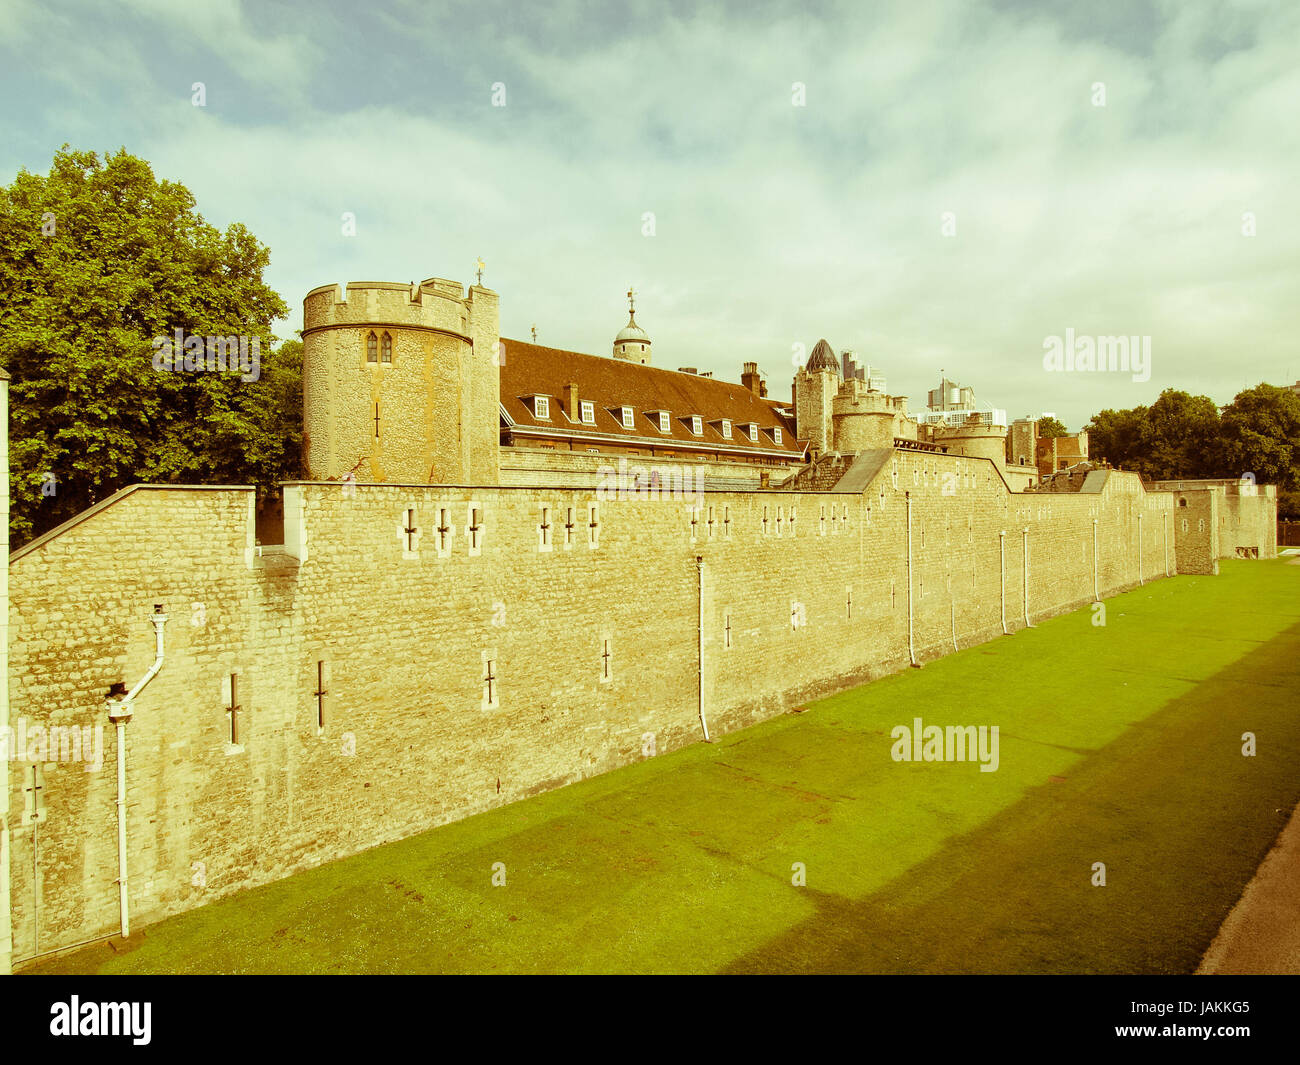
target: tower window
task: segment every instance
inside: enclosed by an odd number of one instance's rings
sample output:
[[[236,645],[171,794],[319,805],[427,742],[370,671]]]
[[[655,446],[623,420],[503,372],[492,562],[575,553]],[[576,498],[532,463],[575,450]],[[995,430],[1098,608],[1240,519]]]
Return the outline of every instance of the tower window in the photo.
[[[369,364],[378,362],[377,345],[377,338],[373,331],[368,334],[366,341],[366,360]]]
[[[243,709],[240,702],[239,679],[238,674],[230,674],[225,693],[227,698],[226,715],[228,719],[228,743],[230,747],[239,747],[243,739],[243,729],[242,724]]]
[[[392,339],[389,333],[385,331],[382,340],[382,363],[392,364],[393,359],[393,350]]]
[[[329,717],[328,684],[328,663],[323,660],[317,660],[317,682],[316,689],[313,693],[317,704],[317,727],[319,732],[323,732],[327,726]]]
[[[28,825],[44,822],[46,818],[44,795],[45,786],[43,776],[43,766],[39,763],[31,763],[23,769],[23,790],[24,802],[22,818],[22,825]]]
[[[485,710],[498,708],[500,704],[497,669],[497,652],[494,650],[482,652],[482,685],[481,708]]]

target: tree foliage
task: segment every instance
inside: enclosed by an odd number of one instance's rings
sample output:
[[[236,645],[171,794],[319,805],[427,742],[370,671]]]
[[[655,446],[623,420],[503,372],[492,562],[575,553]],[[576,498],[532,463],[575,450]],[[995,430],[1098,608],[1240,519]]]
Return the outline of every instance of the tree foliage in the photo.
[[[1041,438],[1057,438],[1069,435],[1068,430],[1064,424],[1054,417],[1044,417],[1038,420],[1037,434]]]
[[[1239,393],[1221,413],[1209,398],[1171,389],[1165,390],[1151,407],[1100,411],[1088,424],[1090,455],[1153,479],[1196,478],[1239,478],[1250,473],[1259,484],[1275,484],[1279,487],[1280,512],[1300,487],[1300,396],[1288,389],[1262,384]]]
[[[187,187],[155,177],[148,163],[122,150],[101,159],[93,152],[71,151],[64,145],[47,176],[21,171],[8,188],[0,188],[0,360],[11,375],[11,536],[16,543],[38,535],[132,482],[257,484],[264,487],[299,474],[301,343],[293,341],[274,348],[271,325],[288,312],[284,300],[261,279],[270,253],[242,224],[232,224],[223,233],[203,220]],[[177,328],[186,336],[242,336],[259,341],[260,377],[245,382],[237,372],[173,372],[155,369],[153,338],[172,338]]]

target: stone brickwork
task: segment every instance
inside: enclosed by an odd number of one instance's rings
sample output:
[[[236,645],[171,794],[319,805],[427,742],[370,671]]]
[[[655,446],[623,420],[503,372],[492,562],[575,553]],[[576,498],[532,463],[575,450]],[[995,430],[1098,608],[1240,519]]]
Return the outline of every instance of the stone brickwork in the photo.
[[[1218,479],[1159,480],[1152,485],[1153,490],[1172,492],[1180,499],[1193,499],[1197,494],[1210,493],[1216,497],[1217,557],[1275,558],[1277,554],[1277,489],[1275,485],[1259,485],[1252,480]]]
[[[34,724],[104,724],[104,766],[44,765],[43,820],[29,826],[13,815],[11,889],[16,960],[116,930],[115,747],[102,700],[112,682],[135,683],[152,659],[152,604],[167,608],[166,661],[127,725],[130,892],[137,924],[643,758],[649,734],[659,753],[702,739],[701,710],[715,735],[779,714],[809,700],[952,651],[1011,630],[1186,567],[1189,540],[1172,540],[1173,495],[1146,492],[1134,474],[1108,473],[1068,497],[1013,494],[990,460],[904,450],[889,453],[860,493],[706,492],[702,502],[599,498],[590,488],[296,483],[285,487],[285,551],[254,550],[252,490],[140,487],[11,558],[11,716]],[[10,808],[24,810],[23,772],[10,771]],[[237,745],[231,738],[230,675],[238,676]]]
[[[333,284],[312,290],[304,301],[303,355],[304,461],[313,479],[339,479],[351,472],[360,482],[447,481],[454,483],[495,483],[498,475],[499,422],[498,295],[484,288],[472,285],[467,296],[456,282],[432,279],[415,286],[381,282],[351,283],[345,293]]]

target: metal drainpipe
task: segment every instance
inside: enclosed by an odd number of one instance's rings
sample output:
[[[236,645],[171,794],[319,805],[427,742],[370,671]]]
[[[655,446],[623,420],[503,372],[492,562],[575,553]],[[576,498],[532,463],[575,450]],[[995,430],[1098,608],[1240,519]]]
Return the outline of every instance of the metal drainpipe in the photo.
[[[911,666],[921,668],[915,656],[914,635],[913,597],[912,590],[913,581],[912,574],[912,506],[910,496],[910,491],[905,492],[907,533],[907,601],[908,623],[908,647]]]
[[[1139,512],[1138,517],[1138,539],[1139,543],[1138,558],[1139,582],[1140,587],[1144,583],[1142,563],[1143,536],[1142,531],[1143,514]]]
[[[1029,612],[1029,528],[1024,526],[1022,543],[1023,561],[1023,607],[1025,624],[1027,628],[1034,628],[1030,621]]]
[[[117,831],[118,843],[120,924],[122,938],[129,938],[129,921],[125,734],[125,726],[132,719],[133,701],[161,669],[164,659],[164,644],[163,629],[168,619],[161,604],[155,604],[151,620],[155,630],[156,644],[155,660],[143,677],[122,699],[116,700],[110,695],[106,700],[110,720],[116,726],[117,766]]]
[[[1093,554],[1094,586],[1094,601],[1100,601],[1099,588],[1098,559],[1098,519],[1093,518],[1093,546],[1094,550]]]
[[[698,710],[706,742],[711,742],[705,712],[704,677],[703,663],[704,659],[704,583],[703,556],[697,556],[699,624],[698,629],[697,657],[698,663]]]
[[[1005,599],[1005,542],[1006,530],[1000,530],[999,535],[1000,557],[1000,605],[1001,623],[1003,634],[1009,634],[1006,618]]]

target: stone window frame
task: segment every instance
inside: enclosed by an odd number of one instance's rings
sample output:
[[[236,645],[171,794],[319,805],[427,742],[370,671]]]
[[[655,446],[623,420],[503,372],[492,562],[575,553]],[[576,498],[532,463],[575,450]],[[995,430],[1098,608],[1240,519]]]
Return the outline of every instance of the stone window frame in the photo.
[[[471,500],[466,502],[466,519],[465,534],[469,557],[476,557],[481,555],[486,533],[486,512],[482,503],[476,500]]]
[[[315,660],[315,690],[311,693],[315,704],[315,730],[318,737],[325,735],[334,713],[334,700],[330,688],[332,684],[332,661],[327,655]]]
[[[372,328],[363,338],[362,353],[363,360],[366,365],[378,365],[379,360],[378,336]]]
[[[480,710],[485,711],[500,709],[501,701],[499,682],[500,678],[500,665],[497,647],[481,650],[480,685],[481,683]]]
[[[420,559],[419,545],[423,530],[419,523],[419,508],[412,502],[402,509],[402,515],[397,524],[397,536],[401,550],[401,560],[416,560]],[[408,548],[407,532],[408,528],[412,530]]]
[[[380,365],[393,365],[395,361],[394,352],[395,345],[394,340],[391,334],[388,330],[384,330],[381,334],[379,347],[380,351]]]
[[[22,783],[23,805],[21,820],[22,826],[46,823],[48,815],[44,794],[48,786],[45,782],[43,764],[37,761],[21,763],[24,767]],[[30,785],[27,779],[30,771]]]
[[[232,668],[232,672],[222,675],[222,697],[223,715],[226,719],[227,729],[224,745],[224,751],[227,756],[246,753],[246,726],[243,719],[246,714],[247,690],[242,677],[238,670]]]
[[[608,684],[612,682],[613,676],[612,659],[613,661],[612,636],[608,631],[602,631],[599,638],[600,642],[599,661],[599,675],[598,684]]]

